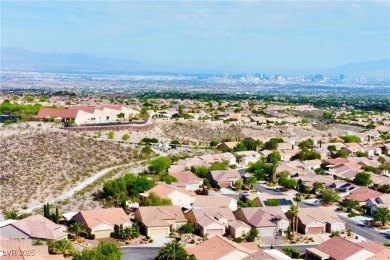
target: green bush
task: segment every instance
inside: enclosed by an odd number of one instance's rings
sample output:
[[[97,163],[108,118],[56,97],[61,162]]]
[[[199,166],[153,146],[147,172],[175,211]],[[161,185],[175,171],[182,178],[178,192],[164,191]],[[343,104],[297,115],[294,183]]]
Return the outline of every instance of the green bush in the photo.
[[[178,229],[178,233],[183,234],[193,233],[195,230],[193,226],[189,223],[187,223],[185,224]]]
[[[244,240],[240,237],[236,238],[234,238],[233,241],[237,243],[242,243],[243,241]]]

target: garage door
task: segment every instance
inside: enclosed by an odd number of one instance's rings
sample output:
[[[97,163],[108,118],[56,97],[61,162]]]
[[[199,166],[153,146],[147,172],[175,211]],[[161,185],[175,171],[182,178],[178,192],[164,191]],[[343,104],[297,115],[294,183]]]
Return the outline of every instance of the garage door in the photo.
[[[208,233],[208,237],[211,238],[209,237],[213,237],[217,235],[218,235],[222,236],[223,234],[223,229],[206,229],[206,233]]]
[[[169,235],[169,229],[167,228],[149,228],[148,231],[148,235],[152,237],[155,236],[161,236],[165,237]]]
[[[96,239],[101,238],[109,238],[112,231],[113,233],[113,230],[112,230],[104,230],[100,231],[91,232],[96,235],[95,236]]]
[[[307,232],[305,233],[308,234],[322,234],[323,232],[323,228],[321,227],[309,227]]]
[[[259,236],[262,237],[271,237],[269,236],[273,237],[275,234],[275,228],[261,228],[263,229],[259,229]]]

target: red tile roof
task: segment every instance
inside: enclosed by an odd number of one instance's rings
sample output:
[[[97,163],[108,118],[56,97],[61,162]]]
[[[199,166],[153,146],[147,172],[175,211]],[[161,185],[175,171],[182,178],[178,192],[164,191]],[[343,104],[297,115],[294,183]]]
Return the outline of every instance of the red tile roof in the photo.
[[[66,118],[70,118],[75,119],[77,115],[78,111],[79,110],[71,109],[67,109],[49,108],[41,108],[36,116],[32,116],[35,118],[43,118],[52,117],[56,118],[57,117]]]
[[[364,249],[363,247],[359,245],[345,239],[336,236],[324,242],[316,247],[315,248],[329,255],[333,259],[337,260],[341,260],[346,259],[350,257]]]
[[[377,191],[369,188],[367,187],[360,187],[355,190],[353,190],[347,197],[346,195],[346,199],[352,200],[356,200],[360,202],[364,202],[370,199],[379,197],[384,194],[382,193]]]

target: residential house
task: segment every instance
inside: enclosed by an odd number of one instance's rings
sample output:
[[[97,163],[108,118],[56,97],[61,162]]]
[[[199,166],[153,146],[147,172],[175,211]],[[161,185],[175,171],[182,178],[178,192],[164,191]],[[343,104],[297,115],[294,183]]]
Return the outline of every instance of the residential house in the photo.
[[[130,117],[137,115],[139,112],[135,110],[119,105],[104,104],[106,105],[94,106],[73,106],[66,109],[52,108],[41,108],[37,115],[32,117],[43,120],[48,118],[52,118],[59,121],[66,122],[70,120],[74,120],[77,125],[94,124],[98,123],[115,122],[121,120],[118,116],[118,114],[123,113],[124,115],[124,121]]]
[[[195,200],[192,205],[193,208],[228,208],[232,211],[238,210],[237,209],[237,200],[231,197],[220,195],[210,195],[206,196],[196,196]]]
[[[228,230],[229,226],[229,222],[236,220],[232,212],[229,208],[201,208],[195,209],[195,208],[185,213],[185,216],[188,220],[195,228],[195,229],[199,231],[201,235],[206,236],[207,233],[209,238],[210,237],[217,235],[223,236]]]
[[[139,207],[136,211],[134,216],[135,220],[139,222],[144,229],[146,235],[153,237],[154,236],[160,236],[167,237],[172,230],[176,230],[188,222],[179,206],[147,206],[143,207]]]
[[[241,178],[239,171],[237,170],[229,169],[231,170],[218,170],[210,171],[207,176],[207,177],[212,185],[217,186],[224,188],[233,187],[234,183]]]
[[[234,147],[235,147],[240,143],[238,142],[223,142],[217,145],[217,149],[223,151],[229,149],[234,149]]]
[[[317,234],[330,233],[334,231],[345,231],[345,224],[337,215],[332,208],[322,207],[316,207],[314,208],[300,208],[298,214],[298,231],[303,234]],[[291,221],[293,218],[292,216],[288,211],[286,214]]]
[[[287,195],[285,194],[276,196],[268,193],[262,192],[256,192],[258,193],[254,194],[253,193],[245,198],[253,201],[260,207],[278,207],[282,209],[283,211],[287,211],[293,203],[293,199],[291,195]]]
[[[293,259],[285,254],[281,251],[277,249],[261,249],[263,250],[259,250],[244,258],[242,259],[245,260],[289,260]]]
[[[161,198],[167,198],[171,199],[172,203],[172,205],[175,205],[183,207],[188,207],[194,202],[196,195],[196,193],[192,191],[188,191],[184,188],[159,182],[156,186],[146,192],[142,193],[139,194],[139,195],[142,201],[143,200],[149,196],[149,194],[153,192],[155,194]]]
[[[240,165],[244,167],[249,165],[251,163],[256,163],[261,157],[259,153],[255,151],[242,151],[240,152],[235,152],[234,155],[238,158],[238,162]]]
[[[315,247],[309,248],[306,249],[306,255],[308,260],[346,260],[358,259],[361,260],[371,259],[371,257],[375,257],[376,254],[381,252],[386,249],[384,246],[378,244],[376,245],[367,242],[355,243],[346,239],[336,236],[328,240]]]
[[[198,260],[228,260],[232,259],[237,260],[243,259],[253,253],[259,250],[255,242],[243,243],[236,243],[220,236],[216,236],[204,241],[197,245],[193,247],[189,247],[185,248],[189,256],[194,256]]]
[[[195,191],[201,188],[201,187],[203,183],[203,179],[200,178],[190,171],[181,171],[183,172],[171,173],[170,174],[170,175],[176,178],[178,182],[174,182],[170,184],[173,186],[186,188],[185,189],[188,191]]]
[[[377,198],[383,195],[384,194],[380,192],[367,187],[359,187],[351,192],[348,196],[345,197],[345,199],[359,201],[360,205],[362,206],[366,204],[366,201],[373,199],[375,200]]]
[[[119,226],[123,225],[123,227],[131,226],[132,224],[129,217],[122,208],[108,208],[104,209],[90,210],[80,211],[77,215],[73,216],[71,220],[82,223],[87,229],[89,233],[94,234],[96,238],[109,238],[111,233],[114,231],[115,226]]]
[[[51,221],[43,216],[38,214],[39,215],[33,215],[21,220],[16,221],[0,227],[0,232],[1,236],[6,238],[13,239],[39,239],[44,241],[51,240],[57,240],[66,239],[68,235],[66,232],[66,226],[56,224]]]
[[[235,217],[239,220],[249,225],[258,229],[260,237],[274,236],[278,233],[282,233],[289,227],[290,223],[288,219],[280,207],[255,207],[253,208],[241,208],[234,213]]]
[[[366,207],[370,209],[371,214],[373,214],[375,210],[379,208],[380,207],[388,208],[390,211],[390,194],[382,194],[382,195],[376,198],[372,198],[367,200],[365,204]]]

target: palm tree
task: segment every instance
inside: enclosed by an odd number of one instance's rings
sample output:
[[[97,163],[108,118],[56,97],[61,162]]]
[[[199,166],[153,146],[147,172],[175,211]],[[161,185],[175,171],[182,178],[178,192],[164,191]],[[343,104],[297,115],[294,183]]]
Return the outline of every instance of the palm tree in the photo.
[[[290,209],[287,211],[293,216],[292,223],[292,234],[293,238],[295,234],[295,226],[297,222],[296,219],[297,219],[298,211],[298,206],[292,205],[291,205]]]
[[[64,239],[60,239],[62,240],[54,241],[54,242],[51,249],[51,252],[55,254],[64,254],[64,256],[68,256],[73,254],[74,253],[74,249],[73,245],[70,240]]]
[[[379,221],[383,224],[381,225],[384,226],[390,221],[390,210],[387,208],[383,207],[379,207],[374,211],[373,216],[373,217],[375,221]]]
[[[161,260],[183,260],[187,258],[187,254],[185,250],[180,243],[176,241],[172,241],[172,242],[165,243],[161,250],[158,253],[156,259]]]
[[[296,208],[297,213],[295,219],[295,228],[294,232],[297,233],[298,231],[298,221],[299,205],[300,201],[301,203],[302,198],[300,193],[297,193],[295,197],[294,198],[295,203],[296,201],[296,206],[297,210]]]
[[[68,227],[69,232],[75,233],[76,237],[76,239],[78,239],[81,233],[86,232],[86,228],[85,227],[82,223],[78,222],[76,222],[72,224]]]

